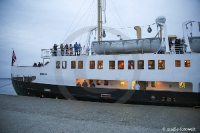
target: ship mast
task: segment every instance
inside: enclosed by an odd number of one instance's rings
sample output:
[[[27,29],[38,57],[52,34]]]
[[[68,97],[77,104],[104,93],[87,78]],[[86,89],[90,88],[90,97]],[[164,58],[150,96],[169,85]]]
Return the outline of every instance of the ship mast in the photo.
[[[97,10],[98,14],[97,17],[98,21],[97,19],[98,31],[98,41],[101,41],[102,39],[101,35],[102,25],[102,17],[101,13],[102,15],[101,10],[101,0],[98,0],[98,4],[97,2],[98,10],[97,8],[98,12]]]

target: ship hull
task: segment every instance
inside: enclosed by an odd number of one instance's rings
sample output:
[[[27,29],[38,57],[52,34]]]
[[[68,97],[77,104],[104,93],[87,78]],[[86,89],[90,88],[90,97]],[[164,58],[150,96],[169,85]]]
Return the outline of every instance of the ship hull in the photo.
[[[41,97],[50,98],[56,98],[60,99],[77,100],[87,101],[100,102],[118,103],[137,104],[147,104],[156,105],[177,106],[185,106],[189,107],[200,106],[200,93],[190,92],[181,92],[165,91],[161,91],[139,90],[124,90],[120,89],[98,88],[87,88],[72,86],[55,85],[49,84],[36,83],[30,82],[26,82],[12,78],[12,83],[15,90],[18,95],[27,96],[33,96],[43,98]]]

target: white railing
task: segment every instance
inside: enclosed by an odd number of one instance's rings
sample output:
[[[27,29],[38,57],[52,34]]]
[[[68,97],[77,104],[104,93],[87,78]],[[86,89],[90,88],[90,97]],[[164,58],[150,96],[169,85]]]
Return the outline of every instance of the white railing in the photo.
[[[185,53],[187,49],[186,50],[187,47],[183,45],[184,46],[172,46],[170,52],[172,54],[184,54]]]
[[[50,58],[51,54],[51,50],[49,49],[41,49],[41,58],[48,58],[46,59]]]

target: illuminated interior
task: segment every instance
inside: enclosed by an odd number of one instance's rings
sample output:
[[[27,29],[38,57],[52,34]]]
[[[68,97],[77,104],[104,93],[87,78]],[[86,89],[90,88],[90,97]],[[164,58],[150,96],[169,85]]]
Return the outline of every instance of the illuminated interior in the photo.
[[[165,61],[163,60],[158,60],[158,69],[165,69]]]
[[[138,60],[138,69],[144,69],[144,60]]]
[[[156,87],[156,81],[152,81],[151,83],[151,87]]]
[[[95,69],[95,61],[90,61],[90,69]]]
[[[124,86],[125,84],[125,82],[124,81],[120,81],[120,86]]]
[[[104,85],[108,86],[106,85],[108,85],[108,80],[104,80]]]
[[[83,61],[78,61],[78,69],[83,69]]]
[[[190,67],[190,60],[185,60],[185,67]]]
[[[134,69],[134,61],[133,60],[129,60],[128,63],[128,69]]]
[[[155,69],[155,61],[153,60],[149,60],[148,63],[148,69]]]
[[[118,61],[118,69],[124,69],[124,61]]]
[[[132,80],[131,89],[134,89],[134,86],[136,83],[135,79],[133,82]]]
[[[109,69],[115,69],[115,61],[109,61]]]
[[[71,61],[71,68],[74,69],[76,68],[76,61]]]
[[[175,60],[175,67],[181,67],[181,61],[179,60]]]
[[[102,61],[98,61],[98,69],[103,69],[103,61],[101,60]]]
[[[179,82],[179,88],[185,88],[185,82]]]
[[[101,85],[101,80],[97,80],[96,83],[97,85]]]

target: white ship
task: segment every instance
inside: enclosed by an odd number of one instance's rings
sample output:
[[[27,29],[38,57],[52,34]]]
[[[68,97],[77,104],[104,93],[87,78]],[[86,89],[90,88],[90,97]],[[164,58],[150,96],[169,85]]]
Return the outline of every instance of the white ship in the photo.
[[[42,67],[18,66],[12,66],[11,69],[12,82],[15,90],[18,95],[23,95],[43,97],[60,98],[83,100],[112,102],[129,103],[144,103],[168,105],[199,106],[200,104],[200,73],[199,69],[200,63],[200,37],[188,37],[186,27],[188,23],[183,23],[184,44],[175,44],[170,48],[168,38],[175,39],[175,37],[170,37],[167,32],[167,28],[165,23],[166,18],[162,16],[157,17],[155,23],[159,25],[160,29],[156,37],[152,38],[141,38],[140,27],[136,26],[135,28],[138,35],[138,39],[102,41],[101,30],[102,32],[102,26],[100,14],[101,10],[101,1],[98,0],[98,9],[99,13],[98,28],[98,41],[93,41],[86,51],[82,50],[79,56],[74,56],[74,48],[61,50],[45,49],[41,49],[43,59],[50,59],[50,62]],[[79,81],[81,85],[85,80],[89,87],[81,86],[76,86]],[[140,86],[138,91],[134,87],[137,82]],[[92,82],[95,84],[95,88],[89,86]]]

